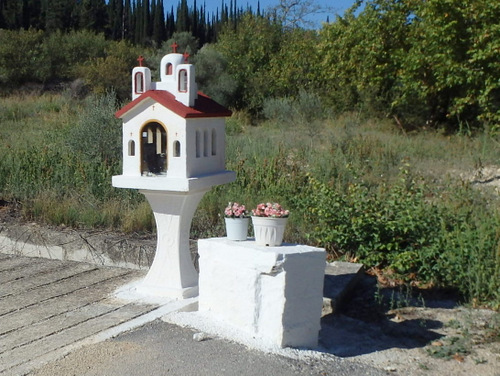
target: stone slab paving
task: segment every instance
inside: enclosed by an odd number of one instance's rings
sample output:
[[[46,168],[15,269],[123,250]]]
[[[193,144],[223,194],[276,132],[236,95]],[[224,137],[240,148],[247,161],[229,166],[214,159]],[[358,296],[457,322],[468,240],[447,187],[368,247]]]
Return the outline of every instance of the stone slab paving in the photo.
[[[134,321],[139,325],[158,317],[163,311],[154,314],[159,308],[158,304],[137,303],[115,299],[112,294],[117,288],[145,276],[145,272],[129,269],[105,267],[84,263],[15,256],[0,254],[0,375],[23,375],[51,358],[50,354],[61,354],[90,339],[97,336],[102,340],[102,333],[108,333],[108,338],[124,330],[130,329],[131,325],[123,325]]]
[[[196,302],[196,298],[180,301],[143,302],[117,299],[114,293],[119,289],[143,277],[147,272],[138,270],[101,266],[82,262],[54,260],[42,258],[11,255],[0,253],[0,375],[25,375],[45,364],[53,361],[82,347],[109,339],[131,329],[136,328],[174,311],[185,310]],[[360,264],[336,263],[326,267],[324,296],[328,307],[326,314],[331,313],[344,295],[356,281],[361,269]]]

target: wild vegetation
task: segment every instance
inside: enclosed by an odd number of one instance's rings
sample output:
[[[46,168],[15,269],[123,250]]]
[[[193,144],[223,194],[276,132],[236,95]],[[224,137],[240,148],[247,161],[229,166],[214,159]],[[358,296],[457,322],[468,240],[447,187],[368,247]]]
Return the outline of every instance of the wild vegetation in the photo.
[[[490,137],[471,137],[460,135],[446,135],[433,131],[405,135],[394,129],[390,122],[364,119],[355,113],[318,120],[313,132],[309,132],[299,118],[292,117],[285,124],[279,115],[254,127],[240,113],[236,113],[228,122],[227,168],[238,172],[236,183],[215,188],[206,195],[199,207],[192,228],[192,237],[224,236],[222,210],[229,201],[240,201],[251,207],[261,201],[272,200],[281,202],[292,211],[286,239],[325,247],[333,258],[356,259],[370,267],[391,270],[394,278],[421,286],[457,288],[469,302],[499,304],[499,271],[500,217],[497,197],[494,192],[479,190],[456,177],[458,173],[473,170],[480,165],[498,162],[498,142]],[[53,224],[87,228],[101,227],[128,232],[154,231],[154,223],[149,207],[141,195],[131,190],[115,189],[110,185],[111,175],[120,173],[120,123],[112,116],[116,105],[114,95],[91,96],[84,101],[69,99],[65,95],[45,94],[41,96],[11,97],[2,101],[0,139],[5,150],[0,157],[0,188],[3,200],[18,203],[25,217]]]
[[[393,280],[422,287],[452,288],[470,303],[500,307],[500,217],[497,192],[478,188],[459,175],[499,163],[500,97],[500,65],[494,55],[500,47],[500,3],[483,0],[411,1],[371,0],[359,11],[356,7],[317,31],[289,26],[285,14],[238,12],[238,22],[224,22],[212,44],[204,44],[192,30],[178,30],[156,44],[139,45],[136,40],[111,36],[88,28],[53,29],[42,27],[0,29],[0,199],[17,206],[24,217],[56,225],[90,228],[100,227],[127,232],[154,231],[154,221],[148,204],[138,192],[111,187],[111,176],[121,172],[121,125],[113,114],[129,97],[130,71],[140,53],[153,70],[174,41],[191,52],[201,89],[235,111],[227,123],[227,168],[238,172],[237,182],[210,190],[199,206],[191,231],[193,237],[224,235],[222,212],[228,201],[243,202],[249,207],[266,200],[278,201],[292,211],[285,239],[325,247],[333,260],[341,258],[363,262],[367,267],[390,273]],[[4,11],[11,2],[2,0],[0,6]]]
[[[296,98],[304,91],[318,96],[333,112],[360,110],[373,116],[392,118],[401,128],[444,127],[451,131],[471,132],[478,129],[494,134],[500,130],[500,64],[497,57],[500,46],[500,3],[487,0],[431,0],[423,2],[416,0],[360,0],[346,13],[316,30],[295,27],[298,23],[296,10],[302,10],[303,3],[282,0],[277,7],[263,11],[238,8],[233,0],[211,19],[204,9],[189,8],[185,0],[179,3],[174,24],[172,11],[165,16],[159,1],[115,1],[93,0],[78,2],[56,1],[67,6],[47,6],[48,2],[1,0],[0,6],[0,83],[3,89],[10,90],[22,83],[40,83],[46,86],[62,80],[82,79],[96,93],[113,87],[122,100],[127,98],[128,75],[139,53],[145,56],[147,65],[156,67],[160,56],[171,49],[170,45],[176,40],[180,50],[189,52],[200,69],[201,86],[206,93],[234,108],[251,112],[251,116],[260,116],[266,102],[275,98]],[[151,41],[157,21],[172,23],[168,32]],[[207,34],[199,30],[213,28],[217,31]]]

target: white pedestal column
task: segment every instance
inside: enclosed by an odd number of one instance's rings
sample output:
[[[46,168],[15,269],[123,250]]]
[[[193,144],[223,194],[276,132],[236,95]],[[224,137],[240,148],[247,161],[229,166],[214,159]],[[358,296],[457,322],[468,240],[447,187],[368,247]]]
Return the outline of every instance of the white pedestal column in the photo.
[[[179,192],[139,190],[145,195],[153,210],[157,228],[157,246],[154,260],[148,273],[136,289],[139,294],[178,299],[189,298],[198,295],[198,274],[195,269],[191,257],[189,245],[189,234],[193,216],[201,199],[207,190],[192,192]]]

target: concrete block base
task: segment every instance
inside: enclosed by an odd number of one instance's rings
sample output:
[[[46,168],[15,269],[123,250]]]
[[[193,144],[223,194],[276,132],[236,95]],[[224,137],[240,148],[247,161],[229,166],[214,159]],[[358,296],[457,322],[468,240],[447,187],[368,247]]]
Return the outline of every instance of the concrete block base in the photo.
[[[279,247],[257,246],[254,241],[233,242],[225,238],[199,239],[198,246],[200,271],[199,282],[199,310],[211,312],[219,318],[264,341],[283,347],[289,346],[310,348],[317,346],[323,298],[323,284],[325,269],[325,253],[323,249],[302,245],[285,244]]]

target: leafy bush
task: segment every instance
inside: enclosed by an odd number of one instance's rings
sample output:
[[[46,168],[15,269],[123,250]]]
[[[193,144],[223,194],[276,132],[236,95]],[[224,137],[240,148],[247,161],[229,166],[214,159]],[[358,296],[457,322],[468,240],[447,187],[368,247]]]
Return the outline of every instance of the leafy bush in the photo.
[[[269,120],[273,120],[285,124],[290,123],[291,117],[294,111],[294,102],[292,98],[284,97],[286,98],[271,98],[265,101],[262,112],[264,117]]]
[[[64,33],[59,31],[48,34],[45,34],[42,46],[45,61],[43,67],[39,68],[46,72],[47,80],[69,80],[77,78],[76,73],[76,68],[85,61],[95,58],[104,56],[105,50],[109,43],[104,38],[103,34],[96,34],[89,31],[84,31]]]
[[[280,47],[282,30],[279,24],[263,17],[247,14],[242,17],[235,30],[230,24],[226,24],[223,31],[219,34],[217,43],[215,47],[228,63],[227,71],[236,83],[237,90],[232,98],[231,106],[240,109],[246,109],[254,114],[261,111],[264,99],[272,95],[274,89],[270,66],[271,56],[270,51],[278,51]]]
[[[226,126],[225,130],[227,135],[234,135],[239,134],[244,132],[247,127],[251,125],[251,118],[249,114],[243,111],[234,111],[231,117],[226,119]]]
[[[236,92],[237,88],[237,82],[231,77],[227,71],[227,61],[212,45],[206,45],[200,49],[200,50],[195,57],[196,75],[197,82],[201,91],[212,97],[216,101],[226,106],[232,105],[232,99]]]
[[[414,253],[427,245],[434,236],[440,217],[434,205],[425,202],[423,187],[410,178],[404,169],[402,175],[396,183],[390,186],[383,184],[375,191],[370,189],[360,182],[349,185],[346,192],[341,192],[311,177],[310,182],[300,201],[301,211],[305,213],[305,222],[312,225],[306,235],[313,243],[322,245],[338,254],[351,254],[358,257],[369,265],[384,267],[390,265],[403,274],[417,271],[410,262],[405,261],[415,259]]]
[[[489,126],[492,132],[497,132],[500,116],[500,86],[498,79],[500,68],[495,51],[499,49],[500,31],[495,20],[500,16],[500,3],[487,0],[434,0],[419,2],[387,0],[367,0],[363,9],[359,10],[360,2],[335,21],[324,26],[321,31],[318,52],[323,58],[320,62],[326,96],[332,105],[343,110],[357,108],[365,110],[371,116],[389,115],[395,116],[401,125],[422,127],[445,124],[456,131],[466,124],[475,127]]]
[[[300,90],[296,98],[284,97],[286,98],[272,98],[264,102],[263,113],[264,117],[270,120],[275,120],[285,124],[291,124],[297,126],[310,127],[315,120],[323,120],[325,112],[322,103],[321,98],[317,94]]]
[[[66,80],[77,78],[77,67],[88,60],[106,56],[105,52],[110,43],[104,39],[104,35],[85,31],[72,32],[66,33],[56,32],[47,34],[42,31],[28,30],[22,30],[16,31],[0,30],[0,82],[9,88],[30,82],[39,82],[44,83],[56,80]]]
[[[114,90],[117,96],[122,100],[130,98],[130,77],[133,67],[137,65],[137,58],[140,54],[138,49],[123,41],[118,42],[110,42],[103,57],[93,57],[79,64],[76,69],[76,74],[85,80],[86,84],[90,86],[95,94],[103,95],[110,90]]]
[[[417,182],[403,166],[399,181],[389,186],[383,184],[375,191],[369,189],[361,182],[350,185],[345,193],[310,176],[307,186],[300,196],[296,196],[296,204],[302,214],[305,235],[311,243],[324,247],[337,256],[348,255],[369,267],[376,267],[393,271],[403,280],[443,287],[457,288],[468,301],[484,302],[488,301],[499,302],[500,274],[498,257],[500,213],[495,209],[480,212],[467,205],[462,207],[441,201],[436,202],[436,194],[423,182]],[[481,199],[476,192],[449,187],[448,190],[459,192],[453,198],[462,205],[472,198],[476,198],[478,207],[487,208],[488,204]]]
[[[43,52],[43,39],[44,33],[41,31],[29,30],[11,31],[0,29],[0,82],[4,87],[11,88],[22,83],[33,81],[42,82],[48,78],[48,73],[44,68],[48,65]]]
[[[166,41],[162,43],[162,50],[166,53],[171,53],[172,49],[171,45],[175,43],[179,46],[177,52],[183,54],[181,53],[188,52],[191,56],[197,53],[199,47],[198,44],[199,42],[195,36],[189,32],[183,31],[181,32],[174,32],[171,37],[171,38]]]
[[[84,157],[89,161],[99,162],[103,162],[108,165],[117,165],[121,159],[122,146],[121,139],[122,128],[120,120],[114,117],[114,113],[118,108],[115,94],[109,91],[107,94],[100,96],[93,95],[86,99],[86,103],[84,109],[81,113],[77,122],[68,133],[67,142],[71,149]]]

